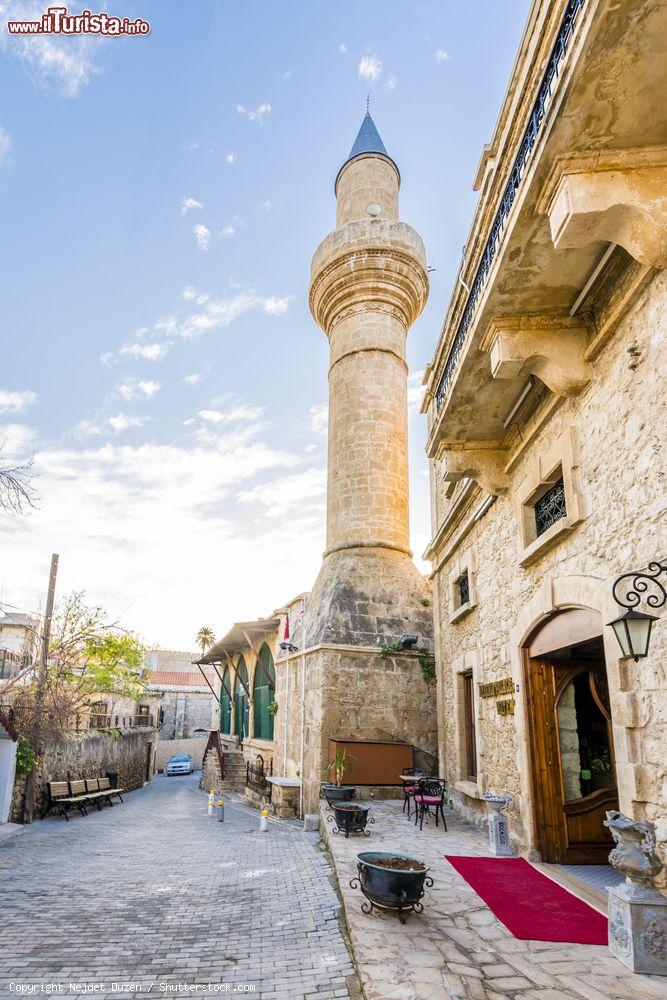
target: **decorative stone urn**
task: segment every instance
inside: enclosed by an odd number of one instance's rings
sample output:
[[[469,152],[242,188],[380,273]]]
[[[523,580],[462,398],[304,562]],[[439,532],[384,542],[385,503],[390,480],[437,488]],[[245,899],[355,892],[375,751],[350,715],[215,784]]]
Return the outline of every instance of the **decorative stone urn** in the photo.
[[[619,960],[634,972],[667,976],[667,899],[650,883],[664,867],[655,852],[656,842],[655,825],[647,821],[634,821],[618,811],[607,811],[604,824],[609,829],[616,844],[609,857],[609,861],[615,869],[625,876],[626,882],[616,887],[609,887],[609,949]]]
[[[497,856],[512,856],[513,852],[510,843],[508,818],[503,814],[505,810],[512,801],[512,796],[487,794],[482,796],[482,800],[486,803],[490,810],[489,821],[489,839],[491,851]]]

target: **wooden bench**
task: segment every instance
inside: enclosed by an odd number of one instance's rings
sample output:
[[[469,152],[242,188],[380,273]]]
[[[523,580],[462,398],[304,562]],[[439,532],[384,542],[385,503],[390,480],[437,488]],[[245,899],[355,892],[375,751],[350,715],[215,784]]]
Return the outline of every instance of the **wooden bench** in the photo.
[[[44,818],[52,808],[56,808],[59,814],[69,819],[68,813],[70,808],[77,807],[83,817],[87,815],[87,806],[94,804],[101,811],[104,801],[113,806],[112,798],[116,797],[122,802],[123,788],[112,788],[109,777],[101,777],[63,781],[53,781],[48,783],[48,804],[42,818]]]
[[[48,783],[48,794],[49,800],[47,808],[42,817],[43,819],[52,808],[56,808],[60,815],[64,815],[67,821],[69,819],[68,812],[70,808],[77,807],[83,816],[87,815],[85,805],[89,797],[84,793],[75,795],[70,792],[69,783],[66,781],[53,781]]]

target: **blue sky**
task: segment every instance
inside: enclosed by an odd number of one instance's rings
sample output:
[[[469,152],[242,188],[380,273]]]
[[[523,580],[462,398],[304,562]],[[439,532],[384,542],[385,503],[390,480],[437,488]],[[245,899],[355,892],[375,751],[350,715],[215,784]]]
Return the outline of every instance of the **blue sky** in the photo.
[[[100,9],[151,22],[151,35],[124,39],[81,37],[22,39],[0,34],[0,204],[2,339],[0,370],[0,438],[11,455],[36,454],[39,508],[25,519],[0,515],[0,596],[10,604],[34,611],[41,605],[51,551],[61,554],[59,590],[84,589],[150,643],[189,649],[198,626],[209,623],[219,636],[235,620],[261,616],[313,584],[324,545],[327,343],[306,306],[310,260],[315,247],[334,225],[333,181],[355,138],[370,91],[372,113],[386,147],[402,171],[401,216],[422,234],[433,271],[430,302],[409,336],[412,545],[419,557],[430,535],[423,417],[418,414],[419,373],[432,355],[474,209],[471,183],[483,144],[491,136],[529,6],[528,0],[411,2],[407,0],[239,2],[114,2]],[[46,4],[0,2],[0,18],[40,15]]]

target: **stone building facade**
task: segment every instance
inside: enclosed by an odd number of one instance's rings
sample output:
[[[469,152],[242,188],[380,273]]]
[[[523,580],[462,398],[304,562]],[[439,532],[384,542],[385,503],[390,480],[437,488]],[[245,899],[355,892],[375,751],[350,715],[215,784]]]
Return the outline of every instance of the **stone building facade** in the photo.
[[[611,595],[615,578],[665,556],[664,387],[667,286],[667,120],[663,97],[667,84],[667,6],[646,0],[610,5],[589,0],[534,0],[492,141],[485,147],[474,184],[480,195],[462,266],[425,381],[432,501],[431,559],[435,618],[440,763],[457,808],[479,823],[485,817],[484,793],[509,794],[512,843],[519,851],[546,861],[604,861],[611,845],[602,823],[606,810],[620,807],[629,817],[655,821],[663,856],[667,848],[667,631],[662,620],[655,623],[649,654],[639,661],[623,658],[609,622],[622,612]]]
[[[422,649],[432,649],[431,589],[414,564],[408,538],[407,393],[406,334],[426,303],[429,289],[424,246],[416,231],[399,219],[400,174],[367,113],[351,152],[336,178],[336,227],[316,249],[311,268],[310,307],[330,344],[329,385],[327,541],[321,570],[312,590],[264,621],[239,624],[201,660],[227,672],[218,681],[232,704],[233,720],[222,719],[221,732],[239,730],[239,711],[250,717],[244,748],[258,744],[254,679],[269,671],[267,649],[276,678],[269,687],[276,706],[271,739],[262,745],[282,779],[300,783],[300,811],[313,811],[327,770],[332,740],[360,741],[380,755],[382,742],[403,742],[433,753],[436,747],[435,690],[423,674],[418,652],[396,647],[402,635],[414,634]],[[355,781],[354,767],[345,780]]]

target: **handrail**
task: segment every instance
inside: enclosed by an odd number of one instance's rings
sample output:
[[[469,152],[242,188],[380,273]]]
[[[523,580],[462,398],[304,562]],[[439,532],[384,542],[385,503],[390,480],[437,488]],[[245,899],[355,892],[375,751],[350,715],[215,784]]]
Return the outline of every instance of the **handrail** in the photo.
[[[215,751],[218,758],[221,780],[224,780],[224,755],[220,739],[220,734],[219,730],[211,730],[209,736],[202,760],[205,760],[208,752],[211,749]]]
[[[552,94],[552,84],[557,77],[575,31],[577,16],[587,0],[569,0],[553,47],[526,127],[511,169],[498,209],[496,213],[459,322],[435,395],[436,409],[440,409],[448,390],[481,294],[501,241],[507,219],[519,188],[526,167],[544,121],[549,100]]]

